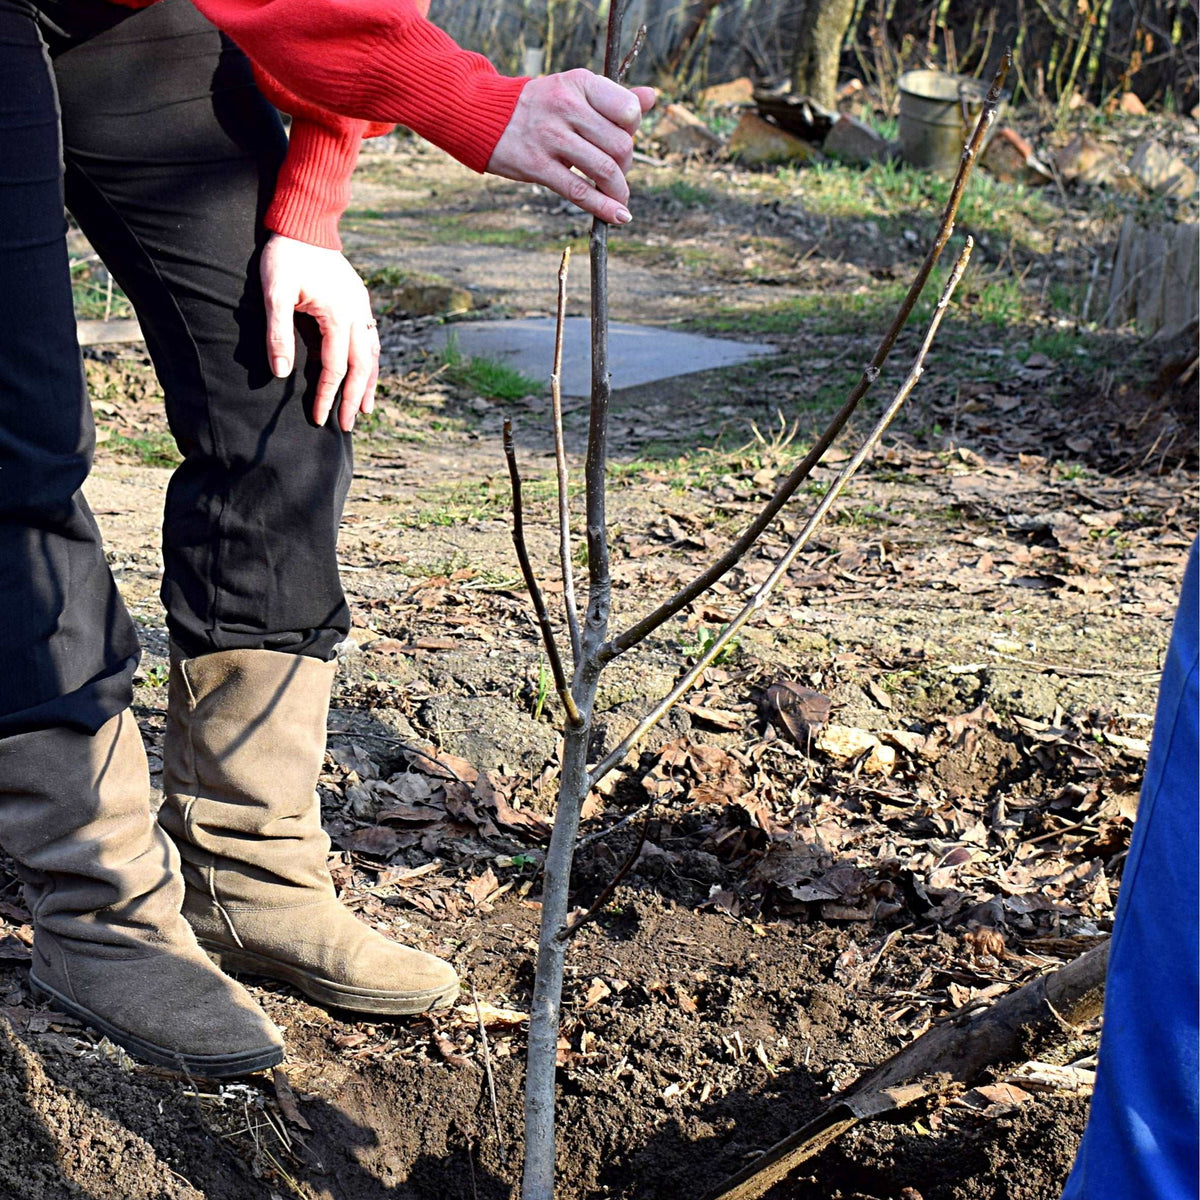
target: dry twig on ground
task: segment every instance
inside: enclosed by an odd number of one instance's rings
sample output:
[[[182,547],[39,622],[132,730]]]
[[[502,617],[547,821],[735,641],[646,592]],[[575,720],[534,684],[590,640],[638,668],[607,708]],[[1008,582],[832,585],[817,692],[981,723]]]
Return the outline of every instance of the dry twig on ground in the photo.
[[[1107,939],[1071,962],[1005,996],[986,1009],[961,1015],[928,1031],[863,1077],[805,1126],[765,1151],[759,1158],[708,1194],[704,1200],[756,1200],[803,1162],[814,1156],[859,1122],[938,1093],[953,1084],[971,1084],[986,1068],[1016,1059],[1030,1039],[1058,1035],[1098,1016],[1102,1007],[1109,943]]]

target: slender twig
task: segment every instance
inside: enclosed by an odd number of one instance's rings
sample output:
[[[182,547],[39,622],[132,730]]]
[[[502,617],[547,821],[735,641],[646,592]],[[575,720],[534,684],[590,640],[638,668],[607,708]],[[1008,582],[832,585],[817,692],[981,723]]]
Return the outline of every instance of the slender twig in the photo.
[[[558,695],[566,712],[568,724],[572,726],[580,725],[582,721],[568,686],[546,605],[530,561],[525,539],[523,519],[522,484],[516,457],[511,421],[506,418],[503,425],[503,446],[511,481],[513,521],[512,536],[522,574],[534,606]]]
[[[623,816],[611,825],[580,838],[576,846],[577,851],[599,840],[605,839],[631,824],[643,815],[649,812],[656,805],[656,800],[651,800]]]
[[[502,1164],[507,1164],[507,1155],[498,1106],[490,1055],[489,1042],[476,989],[472,980],[471,985],[471,995],[477,1018],[483,1052],[486,1082],[495,1125],[499,1155]]]
[[[803,460],[793,469],[764,508],[724,555],[644,618],[613,638],[602,650],[605,663],[638,643],[716,583],[743,558],[815,467],[879,375],[953,231],[957,211],[974,163],[996,114],[1012,56],[1006,53],[988,94],[974,132],[967,143],[933,243],[893,321],[852,392]]]
[[[561,570],[564,590],[564,600],[574,666],[580,662],[582,650],[574,582],[569,504],[568,476],[563,426],[561,379],[563,346],[567,297],[567,282],[571,250],[569,246],[564,249],[559,268],[555,339],[551,387],[557,480]]]
[[[644,45],[647,33],[647,26],[642,24],[635,35],[633,43],[630,50],[622,61],[616,77],[618,82],[623,83]]]
[[[562,941],[568,941],[601,912],[619,885],[639,859],[646,842],[653,809],[653,801],[648,808],[638,841],[632,852],[614,875],[603,888],[591,906],[579,917],[556,935]]]
[[[769,576],[691,668],[683,674],[672,689],[589,774],[589,783],[594,788],[636,746],[641,739],[673,706],[717,657],[735,635],[765,604],[770,595],[824,518],[843,489],[869,455],[922,376],[925,358],[946,312],[951,297],[967,266],[974,243],[969,236],[964,248],[951,272],[909,373],[861,447],[847,463],[814,510],[803,529],[780,558]]]

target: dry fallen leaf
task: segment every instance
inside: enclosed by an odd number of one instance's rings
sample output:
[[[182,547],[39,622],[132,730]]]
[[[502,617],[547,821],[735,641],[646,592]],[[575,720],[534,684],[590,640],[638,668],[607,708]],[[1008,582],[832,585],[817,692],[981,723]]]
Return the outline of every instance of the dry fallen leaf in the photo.
[[[777,725],[797,746],[806,747],[814,736],[826,725],[832,705],[829,698],[821,693],[789,680],[783,680],[769,686],[764,696],[768,719]]]
[[[1006,945],[1004,935],[1000,930],[993,928],[978,928],[968,931],[963,935],[963,939],[973,956],[990,955],[995,958],[1000,959],[1004,957],[1006,952]]]
[[[486,1028],[515,1028],[528,1021],[528,1014],[518,1010],[498,1007],[482,1000],[479,1003],[479,1013],[477,1014],[474,1004],[456,1006],[454,1014],[465,1024],[477,1027],[480,1015]]]
[[[467,1065],[469,1060],[458,1052],[458,1048],[444,1034],[434,1031],[432,1038],[435,1048],[442,1059],[449,1065],[455,1067],[462,1067]]]
[[[845,726],[829,725],[818,735],[815,744],[819,750],[842,762],[849,762],[861,759],[861,769],[864,774],[890,775],[894,767],[896,758],[895,748],[882,743],[875,735],[867,731]]]
[[[586,994],[584,1008],[589,1008],[612,995],[612,991],[601,978],[593,978]]]
[[[306,1131],[311,1131],[312,1128],[298,1107],[297,1099],[284,1070],[280,1067],[275,1067],[272,1072],[272,1076],[275,1094],[281,1111],[286,1119],[294,1125]]]
[[[465,891],[476,907],[486,902],[499,888],[499,882],[490,866],[483,873],[465,886]]]

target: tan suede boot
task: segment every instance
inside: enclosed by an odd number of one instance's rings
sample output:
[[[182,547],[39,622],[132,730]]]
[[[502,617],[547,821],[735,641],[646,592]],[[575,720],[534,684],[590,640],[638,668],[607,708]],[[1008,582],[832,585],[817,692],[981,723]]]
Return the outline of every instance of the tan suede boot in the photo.
[[[141,1059],[198,1076],[223,1077],[270,1067],[284,1058],[280,1033],[244,989],[215,969],[179,912],[184,897],[177,852],[151,815],[147,761],[137,723],[127,711],[109,720],[95,735],[59,728],[0,738],[0,844],[19,863],[35,931],[30,983],[58,1007],[97,1029]]]
[[[458,978],[448,964],[428,954],[398,944],[363,924],[338,902],[326,862],[330,843],[321,826],[316,787],[324,752],[329,699],[337,664],[268,650],[235,650],[172,661],[164,774],[166,800],[158,818],[181,849],[186,890],[184,912],[202,944],[225,969],[258,974],[288,982],[321,1004],[375,1014],[413,1014],[452,1003],[458,992]]]

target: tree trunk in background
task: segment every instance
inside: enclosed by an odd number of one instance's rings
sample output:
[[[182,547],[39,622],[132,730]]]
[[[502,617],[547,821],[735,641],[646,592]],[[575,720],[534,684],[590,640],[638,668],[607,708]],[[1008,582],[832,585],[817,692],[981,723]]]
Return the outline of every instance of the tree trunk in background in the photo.
[[[805,0],[792,66],[792,88],[795,93],[806,95],[831,110],[836,108],[837,80],[842,44],[855,8],[855,0]]]

